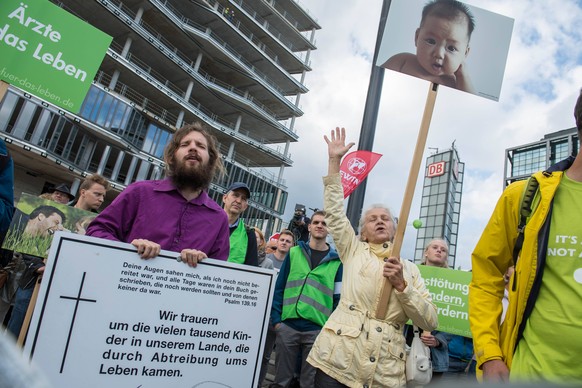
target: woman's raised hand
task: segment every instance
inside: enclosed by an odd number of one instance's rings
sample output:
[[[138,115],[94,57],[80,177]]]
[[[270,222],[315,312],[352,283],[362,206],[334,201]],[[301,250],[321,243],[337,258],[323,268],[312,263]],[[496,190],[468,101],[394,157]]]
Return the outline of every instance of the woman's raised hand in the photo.
[[[336,129],[331,131],[331,140],[324,134],[324,138],[328,146],[328,154],[330,159],[341,159],[349,150],[355,143],[352,142],[346,145],[345,142],[346,135],[345,132],[345,128],[336,127]]]

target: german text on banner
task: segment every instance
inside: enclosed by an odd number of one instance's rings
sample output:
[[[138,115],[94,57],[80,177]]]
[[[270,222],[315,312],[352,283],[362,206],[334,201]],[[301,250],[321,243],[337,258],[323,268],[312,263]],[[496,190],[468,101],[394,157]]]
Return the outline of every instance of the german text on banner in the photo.
[[[178,253],[163,251],[155,259],[141,260],[132,245],[57,231],[53,240],[25,346],[26,351],[55,387],[117,388],[126,387],[156,388],[189,387],[252,388],[257,387],[275,277],[275,271],[207,259],[194,268],[176,260]]]
[[[471,272],[442,268],[424,265],[419,265],[418,267],[432,298],[432,302],[436,305],[437,309],[439,325],[436,330],[466,337],[472,337],[469,324],[468,315],[468,297],[469,285],[472,276]]]

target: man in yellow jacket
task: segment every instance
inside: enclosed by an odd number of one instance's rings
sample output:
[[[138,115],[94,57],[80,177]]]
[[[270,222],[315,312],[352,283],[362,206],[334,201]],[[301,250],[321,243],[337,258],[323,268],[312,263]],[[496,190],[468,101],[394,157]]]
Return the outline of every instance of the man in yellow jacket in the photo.
[[[509,288],[509,303],[503,323],[500,328],[505,271],[514,264],[513,251],[518,234],[519,214],[526,181],[514,182],[504,191],[472,255],[473,276],[469,296],[469,316],[478,366],[483,372],[484,379],[490,381],[531,381],[578,382],[582,380],[582,369],[577,358],[582,345],[582,338],[579,334],[582,327],[582,235],[582,155],[575,158],[571,157],[558,163],[547,170],[533,175],[539,183],[531,215],[525,227],[523,244]],[[574,113],[579,138],[582,134],[582,91],[576,103]]]

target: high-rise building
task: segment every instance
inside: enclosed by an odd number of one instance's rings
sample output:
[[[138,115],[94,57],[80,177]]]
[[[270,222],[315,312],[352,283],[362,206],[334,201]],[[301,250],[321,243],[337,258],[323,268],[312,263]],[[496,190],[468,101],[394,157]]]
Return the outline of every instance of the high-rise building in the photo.
[[[464,169],[464,163],[459,160],[458,152],[453,144],[449,150],[437,152],[427,157],[419,218],[422,222],[422,226],[418,229],[415,250],[415,263],[421,263],[423,259],[425,246],[433,239],[444,239],[449,247],[449,267],[455,267],[455,262],[461,203]]]
[[[269,233],[280,228],[287,199],[287,190],[283,176],[284,169],[292,165],[289,144],[298,140],[294,120],[303,114],[299,106],[300,96],[308,90],[304,84],[306,74],[310,70],[310,52],[315,49],[314,34],[321,26],[294,0],[122,0],[54,0],[54,3],[113,37],[113,41],[78,114],[69,113],[11,86],[0,105],[0,135],[6,139],[15,161],[16,198],[23,192],[39,194],[62,182],[70,184],[74,193],[85,175],[96,172],[110,180],[114,187],[107,197],[106,204],[133,181],[162,178],[164,174],[163,149],[173,132],[187,122],[202,121],[218,140],[228,175],[213,182],[208,193],[220,203],[225,189],[232,181],[245,181],[253,191],[245,217],[248,223],[262,228]]]
[[[547,134],[539,141],[506,149],[505,166],[504,187],[515,181],[526,179],[534,172],[545,169],[571,155],[577,155],[580,147],[577,129],[575,128],[566,129]]]

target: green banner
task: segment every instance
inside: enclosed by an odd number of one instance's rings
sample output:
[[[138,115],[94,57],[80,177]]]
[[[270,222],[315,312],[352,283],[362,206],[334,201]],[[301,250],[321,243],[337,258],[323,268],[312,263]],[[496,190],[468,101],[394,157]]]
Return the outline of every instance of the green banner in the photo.
[[[469,286],[472,276],[471,272],[443,268],[423,265],[419,265],[418,267],[428,289],[431,294],[433,303],[437,306],[439,323],[437,330],[467,337],[472,337],[468,319],[468,294]]]
[[[0,7],[0,79],[27,92],[73,113],[78,112],[111,41],[111,37],[46,0],[1,0]]]

